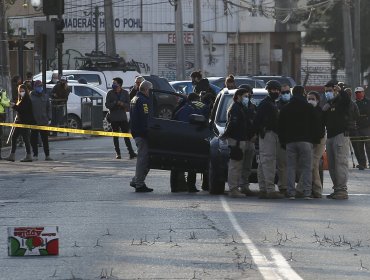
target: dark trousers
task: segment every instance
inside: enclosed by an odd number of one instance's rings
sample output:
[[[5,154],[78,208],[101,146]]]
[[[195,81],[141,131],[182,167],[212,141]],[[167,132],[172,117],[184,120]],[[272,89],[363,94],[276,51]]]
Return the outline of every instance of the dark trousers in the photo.
[[[17,145],[17,140],[19,136],[22,136],[24,143],[25,143],[26,153],[29,154],[31,153],[30,138],[30,130],[25,128],[15,128],[12,137],[12,144],[11,153],[15,153]]]
[[[112,130],[113,132],[117,132],[128,133],[129,131],[129,123],[126,121],[112,121],[111,124]],[[129,137],[124,137],[124,140],[129,153],[131,155],[134,153],[131,142]],[[119,155],[121,154],[119,144],[119,137],[113,137],[113,141],[116,153]]]
[[[364,137],[363,141],[357,141],[362,139],[357,137],[356,141],[355,141],[351,143],[356,143],[356,147],[355,152],[359,165],[366,167],[366,154],[368,159],[369,164],[370,166],[370,143],[369,139],[365,138],[370,136],[370,127],[366,128],[362,128],[358,130],[358,136],[362,136]],[[357,155],[356,152],[356,148],[357,150]]]
[[[31,130],[31,143],[33,154],[34,156],[38,156],[38,142],[39,136],[40,134],[43,145],[45,156],[49,156],[50,154],[49,150],[48,135],[48,131],[40,130],[33,130],[35,129]]]

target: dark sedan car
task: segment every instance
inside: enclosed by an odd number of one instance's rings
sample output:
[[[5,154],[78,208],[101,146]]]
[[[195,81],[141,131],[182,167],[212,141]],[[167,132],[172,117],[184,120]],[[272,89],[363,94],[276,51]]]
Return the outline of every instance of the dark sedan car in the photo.
[[[264,81],[266,83],[271,80],[276,80],[282,84],[286,84],[289,85],[290,88],[293,88],[296,84],[296,83],[293,78],[292,78],[288,76],[253,76],[253,78],[259,79]]]
[[[176,90],[176,92],[183,94],[189,94],[193,92],[193,85],[191,81],[173,81],[168,83]],[[218,93],[223,89],[213,84],[210,84],[211,88],[217,93]]]

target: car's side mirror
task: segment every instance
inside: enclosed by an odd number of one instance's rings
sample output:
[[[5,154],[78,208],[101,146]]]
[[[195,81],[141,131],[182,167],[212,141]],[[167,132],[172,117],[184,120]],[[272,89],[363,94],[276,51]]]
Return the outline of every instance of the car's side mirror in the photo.
[[[197,114],[191,114],[189,117],[189,123],[192,124],[200,124],[205,125],[207,124],[207,120],[205,116]]]

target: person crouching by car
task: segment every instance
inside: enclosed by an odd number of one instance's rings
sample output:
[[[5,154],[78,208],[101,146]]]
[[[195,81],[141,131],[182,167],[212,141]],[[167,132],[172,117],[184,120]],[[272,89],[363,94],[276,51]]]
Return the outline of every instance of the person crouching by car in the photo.
[[[224,134],[219,138],[223,139],[227,138],[230,149],[230,159],[228,167],[228,182],[230,193],[230,197],[236,198],[243,197],[252,193],[250,189],[248,180],[251,170],[252,159],[254,154],[254,147],[253,138],[255,138],[253,128],[252,119],[248,113],[247,107],[249,102],[249,94],[248,90],[243,88],[236,91],[233,98],[234,103],[229,107],[227,115],[227,121]]]
[[[28,91],[27,87],[24,85],[19,85],[18,88],[18,99],[17,103],[11,103],[11,105],[16,112],[16,116],[15,123],[20,124],[26,124],[30,125],[35,124],[32,108],[32,103]],[[15,162],[15,155],[17,144],[17,140],[19,136],[22,136],[24,141],[26,150],[26,154],[25,158],[20,161],[23,162],[32,162],[31,148],[30,143],[30,130],[27,128],[23,128],[15,127],[11,139],[11,152],[5,160]]]
[[[111,124],[113,132],[119,132],[120,129],[122,133],[129,133],[129,124],[126,113],[130,107],[130,100],[128,92],[122,88],[123,81],[120,77],[115,77],[112,82],[112,89],[107,93],[106,100],[106,106],[109,110]],[[124,140],[129,153],[129,158],[132,159],[137,156],[132,147],[132,145],[129,137],[124,137]],[[116,159],[121,159],[121,154],[118,137],[113,137],[113,141],[116,153]]]
[[[51,118],[51,106],[49,96],[43,90],[43,86],[42,81],[38,80],[34,82],[34,89],[30,95],[33,110],[33,114],[36,124],[42,126],[47,126]],[[31,129],[31,144],[33,152],[33,160],[38,160],[38,138],[40,134],[46,159],[46,161],[52,161],[52,158],[50,156],[48,136],[48,131],[43,130]]]
[[[209,117],[209,111],[207,106],[203,103],[199,101],[199,96],[195,93],[190,93],[187,98],[187,102],[179,109],[177,111],[174,115],[173,119],[178,121],[189,122],[190,115],[194,114],[203,115],[207,120]],[[188,192],[200,192],[196,187],[196,173],[191,171],[187,173],[187,182]],[[178,175],[179,175],[180,171],[176,170],[171,170],[173,177],[177,179]],[[176,189],[171,189],[171,192],[176,192]],[[204,177],[208,175],[207,174],[202,176]]]

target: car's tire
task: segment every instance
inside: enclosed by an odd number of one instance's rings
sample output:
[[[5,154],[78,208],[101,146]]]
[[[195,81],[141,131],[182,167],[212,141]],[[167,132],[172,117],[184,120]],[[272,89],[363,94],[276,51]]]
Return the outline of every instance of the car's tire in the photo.
[[[216,169],[216,168],[212,163],[212,161],[210,161],[209,166],[209,190],[210,194],[221,195],[219,194],[224,194],[225,190],[225,178],[222,178],[222,172],[218,172]]]
[[[76,129],[80,129],[82,128],[82,124],[80,118],[75,115],[69,114],[67,120],[68,118],[68,127],[71,128]]]
[[[158,116],[159,118],[168,119],[172,119],[173,108],[170,106],[161,106],[158,111]]]

